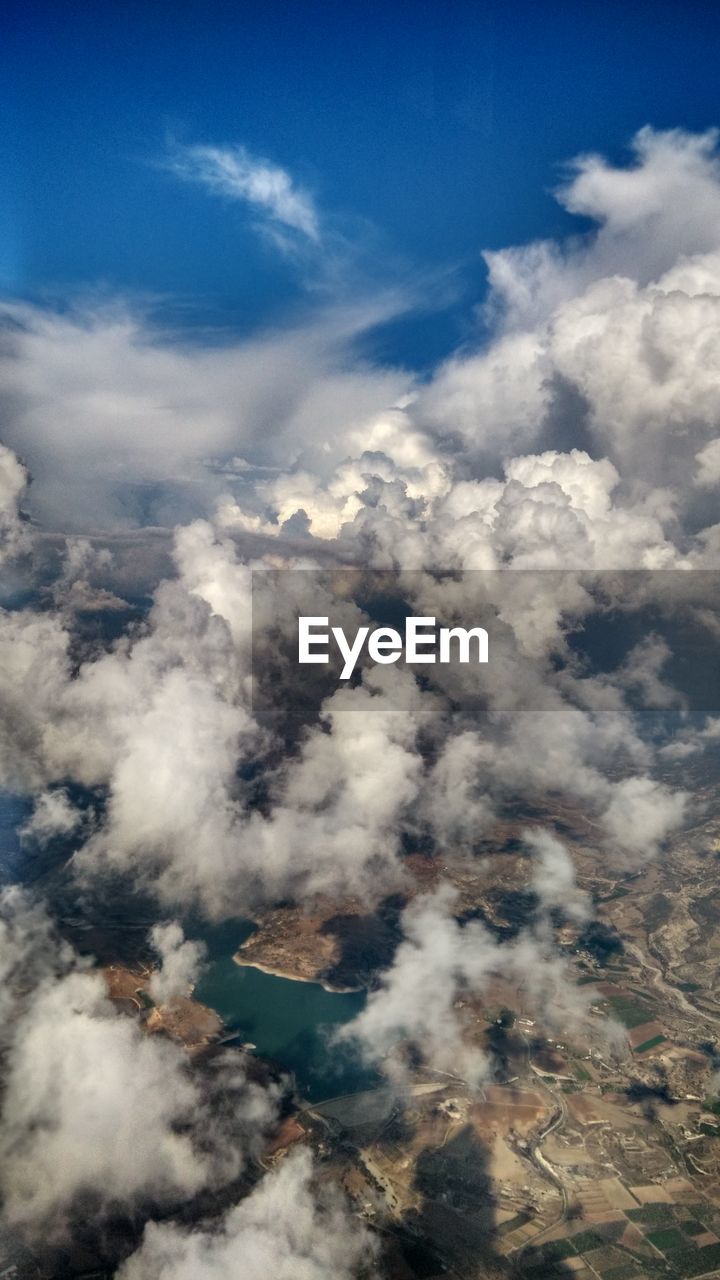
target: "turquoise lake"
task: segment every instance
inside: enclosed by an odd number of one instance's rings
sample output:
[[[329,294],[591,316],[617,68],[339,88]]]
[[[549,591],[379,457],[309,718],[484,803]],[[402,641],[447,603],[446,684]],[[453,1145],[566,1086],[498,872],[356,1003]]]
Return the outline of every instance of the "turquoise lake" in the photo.
[[[239,1040],[251,1042],[259,1055],[269,1058],[294,1074],[299,1094],[310,1102],[373,1087],[380,1078],[358,1057],[357,1050],[331,1043],[332,1032],[353,1019],[365,1007],[365,992],[339,993],[328,992],[318,984],[289,980],[236,964],[232,956],[254,927],[244,921],[235,921],[218,926],[188,929],[187,937],[201,937],[208,948],[209,962],[194,992],[196,998],[216,1011],[223,1020],[228,1031],[236,1032]]]

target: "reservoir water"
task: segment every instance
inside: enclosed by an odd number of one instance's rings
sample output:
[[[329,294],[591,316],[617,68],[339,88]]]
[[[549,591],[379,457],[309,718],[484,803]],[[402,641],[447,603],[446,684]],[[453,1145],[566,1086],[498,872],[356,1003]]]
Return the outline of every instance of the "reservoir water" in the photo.
[[[208,948],[208,964],[194,992],[195,998],[217,1011],[229,1031],[236,1032],[240,1040],[252,1043],[259,1055],[269,1058],[294,1074],[299,1093],[310,1102],[373,1087],[380,1077],[361,1060],[356,1049],[332,1044],[332,1033],[355,1017],[365,1005],[365,992],[339,993],[327,992],[320,984],[290,980],[234,963],[233,954],[254,928],[249,922],[236,920],[219,926],[187,927],[187,937],[201,937]]]

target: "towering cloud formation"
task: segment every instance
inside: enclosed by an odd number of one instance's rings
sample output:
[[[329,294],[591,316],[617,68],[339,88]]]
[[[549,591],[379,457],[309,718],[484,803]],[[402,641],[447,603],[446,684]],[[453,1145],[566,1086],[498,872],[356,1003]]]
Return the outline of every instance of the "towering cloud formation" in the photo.
[[[60,485],[73,491],[73,523],[144,519],[133,484],[148,480],[158,486],[150,519],[159,523],[192,512],[206,514],[224,489],[236,497],[235,518],[238,529],[273,528],[305,510],[314,536],[327,539],[351,523],[362,550],[394,525],[384,551],[406,567],[431,554],[440,566],[462,546],[478,568],[500,561],[625,564],[701,563],[714,536],[708,492],[717,481],[716,321],[720,295],[720,251],[716,215],[720,193],[715,136],[643,131],[636,138],[634,166],[614,169],[594,156],[581,159],[559,197],[568,209],[597,220],[600,230],[563,245],[545,243],[489,253],[491,336],[449,359],[426,384],[353,358],[352,339],[404,300],[343,308],[279,337],[219,349],[167,344],[146,320],[123,309],[58,316],[27,306],[7,306],[8,340],[0,368],[0,389],[7,396],[4,439],[28,459],[35,475],[34,509],[52,521],[70,520]],[[257,466],[281,469],[274,480]]]

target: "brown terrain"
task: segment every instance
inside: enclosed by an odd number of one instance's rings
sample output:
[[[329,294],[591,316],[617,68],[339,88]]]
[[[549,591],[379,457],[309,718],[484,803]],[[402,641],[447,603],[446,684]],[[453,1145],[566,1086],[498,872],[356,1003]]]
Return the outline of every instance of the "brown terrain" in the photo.
[[[108,989],[109,996],[118,1007],[129,1013],[141,1013],[143,1025],[149,1034],[163,1033],[179,1043],[190,1053],[195,1053],[216,1041],[222,1030],[222,1021],[215,1012],[188,996],[176,996],[163,1005],[154,1005],[148,993],[148,985],[153,971],[147,967],[133,969],[120,965],[109,965],[102,970]]]

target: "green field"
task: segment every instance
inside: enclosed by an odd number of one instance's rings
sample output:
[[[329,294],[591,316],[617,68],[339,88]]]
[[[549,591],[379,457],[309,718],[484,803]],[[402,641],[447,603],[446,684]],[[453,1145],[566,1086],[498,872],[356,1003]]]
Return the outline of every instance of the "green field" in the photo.
[[[626,1209],[626,1215],[632,1222],[663,1225],[674,1220],[673,1207],[663,1202],[651,1202],[635,1209]]]
[[[583,1253],[593,1249],[601,1247],[608,1242],[594,1230],[588,1229],[573,1237],[572,1242],[575,1248],[578,1253]]]
[[[703,1248],[695,1248],[687,1245],[683,1248],[669,1251],[665,1256],[681,1277],[690,1277],[704,1275],[717,1269],[720,1265],[720,1245],[709,1245]]]
[[[653,1019],[655,1013],[648,1005],[624,995],[615,995],[608,998],[608,1003],[616,1016],[629,1030]]]
[[[677,1227],[671,1227],[651,1231],[647,1233],[647,1239],[657,1248],[663,1252],[672,1249],[687,1247],[687,1242],[682,1233]]]
[[[666,1037],[661,1033],[637,1046],[633,1051],[636,1055],[646,1051],[665,1041]]]

